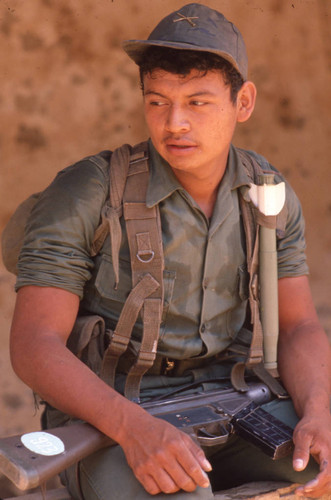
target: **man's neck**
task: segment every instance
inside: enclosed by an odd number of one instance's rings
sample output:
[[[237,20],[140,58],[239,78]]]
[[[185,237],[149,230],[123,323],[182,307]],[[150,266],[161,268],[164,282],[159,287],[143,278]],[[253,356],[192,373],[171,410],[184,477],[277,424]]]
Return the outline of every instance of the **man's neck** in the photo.
[[[184,188],[192,197],[196,202],[209,220],[212,216],[217,197],[218,189],[226,168],[226,164],[221,168],[217,168],[213,173],[207,176],[203,174],[196,175],[191,172],[187,172],[173,169],[173,171],[178,180]]]

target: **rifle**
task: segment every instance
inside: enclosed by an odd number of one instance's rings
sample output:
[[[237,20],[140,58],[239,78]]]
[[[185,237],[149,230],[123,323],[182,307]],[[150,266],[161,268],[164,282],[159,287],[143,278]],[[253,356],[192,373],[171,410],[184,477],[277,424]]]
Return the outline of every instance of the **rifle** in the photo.
[[[235,433],[261,448],[268,455],[273,459],[283,458],[293,450],[292,429],[259,407],[272,399],[269,388],[261,383],[250,384],[247,392],[241,393],[232,388],[203,391],[189,395],[175,396],[165,400],[151,400],[140,405],[152,415],[167,421],[188,434],[203,447],[215,446],[225,443],[231,434]],[[19,489],[24,490],[39,486],[65,469],[101,448],[117,444],[112,440],[87,423],[73,423],[69,425],[48,430],[44,432],[34,432],[0,439],[0,472],[9,478]]]

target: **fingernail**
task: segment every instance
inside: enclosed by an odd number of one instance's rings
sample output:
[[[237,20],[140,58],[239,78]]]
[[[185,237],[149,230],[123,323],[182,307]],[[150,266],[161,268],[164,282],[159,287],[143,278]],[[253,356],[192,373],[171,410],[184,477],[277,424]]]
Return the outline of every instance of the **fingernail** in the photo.
[[[212,466],[208,460],[206,459],[204,459],[203,462],[203,469],[206,471],[210,471],[212,470]]]
[[[297,470],[302,470],[304,467],[304,463],[302,459],[296,459],[293,464],[296,471]]]
[[[206,480],[203,484],[203,488],[204,487],[206,488],[210,486],[210,483],[208,475],[203,471],[203,476],[204,476]]]
[[[315,479],[310,481],[304,486],[304,491],[310,491],[318,485],[318,481],[319,480]]]
[[[323,460],[321,464],[321,469],[322,471],[326,469],[328,465],[328,460]]]

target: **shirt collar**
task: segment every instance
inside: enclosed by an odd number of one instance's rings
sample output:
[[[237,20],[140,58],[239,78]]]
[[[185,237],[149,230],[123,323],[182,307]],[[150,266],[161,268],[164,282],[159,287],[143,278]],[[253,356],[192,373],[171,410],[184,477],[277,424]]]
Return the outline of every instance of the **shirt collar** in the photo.
[[[249,176],[246,169],[243,164],[239,156],[235,147],[231,144],[230,148],[227,167],[226,172],[228,176],[228,182],[231,190],[239,189],[245,200],[249,202],[250,198],[248,192],[252,182],[252,180]]]
[[[158,153],[150,140],[148,141],[149,150],[150,175],[146,201],[147,206],[151,207],[159,203],[176,191],[184,190],[174,174],[170,166]],[[235,147],[231,144],[230,148],[226,170],[223,178],[221,182],[222,187],[226,183],[231,190],[240,188],[244,197],[248,190],[251,181],[236,151]]]
[[[151,207],[159,203],[168,197],[174,192],[178,190],[185,190],[183,188],[175,176],[169,164],[158,153],[153,145],[151,140],[148,141],[149,153],[149,157],[150,175],[146,199],[146,203],[147,207]]]

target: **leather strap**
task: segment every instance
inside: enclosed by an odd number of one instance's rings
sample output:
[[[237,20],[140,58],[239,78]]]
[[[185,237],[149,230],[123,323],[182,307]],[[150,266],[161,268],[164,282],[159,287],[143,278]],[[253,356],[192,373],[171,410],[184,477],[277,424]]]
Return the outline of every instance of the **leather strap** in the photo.
[[[245,373],[246,369],[250,369],[262,380],[267,384],[272,392],[280,398],[287,397],[287,393],[280,383],[265,370],[263,366],[263,331],[260,316],[258,267],[259,265],[259,227],[263,225],[270,228],[276,229],[279,222],[280,230],[284,230],[286,219],[286,209],[282,211],[280,217],[266,217],[250,202],[245,201],[241,194],[239,199],[246,239],[247,265],[249,276],[249,300],[250,314],[252,326],[252,336],[251,345],[240,354],[247,358],[245,361],[236,363],[232,369],[231,380],[234,387],[239,391],[244,392],[249,389],[245,381]],[[244,150],[238,149],[238,153],[242,163],[253,182],[257,182],[258,175],[266,172],[255,159],[255,158]],[[233,346],[235,353],[237,346]]]
[[[129,399],[139,400],[140,385],[142,377],[153,364],[156,354],[163,301],[163,274],[164,266],[161,223],[158,206],[146,207],[146,199],[149,175],[148,159],[145,151],[141,151],[145,156],[145,162],[130,164],[126,186],[123,198],[124,215],[129,244],[131,259],[132,283],[133,289],[145,273],[150,273],[159,286],[145,300],[142,308],[143,328],[143,336],[138,355],[136,361],[129,372],[126,383],[124,395]]]
[[[137,357],[128,374],[125,389],[125,396],[134,400],[139,400],[139,394],[141,379],[144,374],[153,364],[156,354],[163,301],[163,271],[164,267],[161,224],[159,211],[158,207],[146,207],[146,197],[149,177],[148,148],[146,141],[131,149],[128,145],[124,145],[113,153],[110,169],[110,202],[105,208],[102,215],[108,222],[111,235],[111,247],[114,267],[115,281],[115,289],[119,281],[119,251],[121,240],[121,228],[119,219],[123,213],[126,224],[126,228],[130,251],[132,278],[132,289],[124,305],[116,328],[111,337],[110,343],[104,356],[101,376],[109,385],[114,386],[116,370],[120,356],[127,350],[133,328],[140,312],[143,319],[143,337]]]
[[[146,274],[131,291],[123,307],[119,320],[111,338],[109,345],[104,355],[101,372],[101,377],[109,386],[114,386],[116,370],[119,358],[127,350],[133,327],[146,298],[152,294],[159,286],[158,282],[149,274]]]

